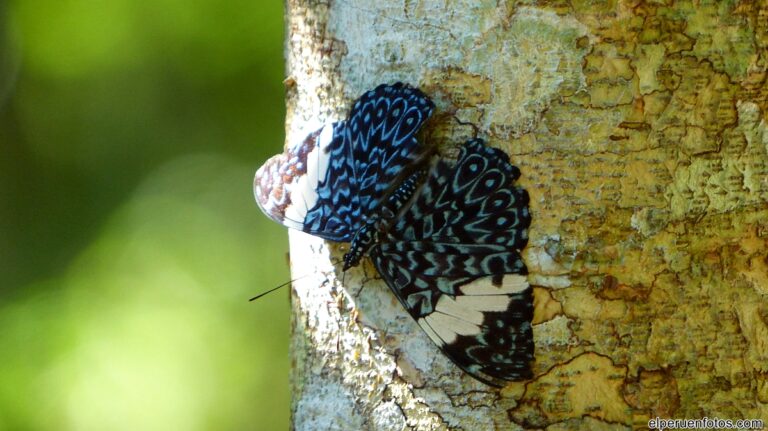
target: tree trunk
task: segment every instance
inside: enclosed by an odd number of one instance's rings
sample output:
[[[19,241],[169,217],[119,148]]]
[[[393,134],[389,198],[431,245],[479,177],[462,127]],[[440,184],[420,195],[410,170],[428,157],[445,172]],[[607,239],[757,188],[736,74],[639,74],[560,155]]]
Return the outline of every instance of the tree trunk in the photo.
[[[341,246],[291,231],[291,260],[296,281],[293,292],[293,427],[300,430],[351,429],[459,429],[474,430],[527,428],[570,429],[643,429],[651,418],[768,419],[768,75],[768,4],[758,1],[593,0],[589,1],[415,0],[372,2],[365,0],[287,1],[288,139],[298,139],[320,121],[343,117],[356,97],[379,84],[401,81],[420,87],[438,106],[425,131],[429,142],[458,144],[476,135],[509,153],[531,198],[530,242],[524,254],[536,295],[534,379],[497,390],[469,378],[443,356],[396,301],[369,261],[347,272],[342,285]]]

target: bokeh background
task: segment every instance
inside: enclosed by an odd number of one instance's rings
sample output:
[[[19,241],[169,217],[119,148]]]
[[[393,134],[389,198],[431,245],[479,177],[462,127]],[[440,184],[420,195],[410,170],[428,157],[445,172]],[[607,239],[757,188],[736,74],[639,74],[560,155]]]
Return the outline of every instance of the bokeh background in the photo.
[[[183,430],[286,429],[288,425],[288,347],[289,304],[287,288],[249,304],[248,297],[288,280],[286,231],[263,216],[252,199],[252,177],[259,164],[283,146],[283,2],[260,0],[108,0],[0,0],[0,429],[65,430]]]

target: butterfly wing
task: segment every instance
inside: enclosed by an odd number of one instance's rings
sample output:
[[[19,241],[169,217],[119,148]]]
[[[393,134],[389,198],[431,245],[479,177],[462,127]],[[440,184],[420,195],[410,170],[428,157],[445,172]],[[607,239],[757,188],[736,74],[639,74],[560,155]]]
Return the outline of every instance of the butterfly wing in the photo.
[[[483,246],[463,244],[432,244],[434,251],[426,252],[414,242],[395,242],[380,247],[373,256],[374,265],[402,304],[440,349],[462,369],[483,382],[497,386],[503,385],[503,381],[527,379],[531,376],[529,364],[533,359],[533,344],[531,322],[533,315],[532,291],[524,275],[514,273],[520,270],[518,253],[506,251],[503,246]]]
[[[527,229],[530,224],[527,191],[513,185],[520,174],[503,152],[485,146],[481,140],[474,140],[464,145],[455,166],[442,161],[434,166],[428,179],[413,203],[388,233],[388,237],[372,250],[371,255],[378,271],[404,306],[441,350],[461,368],[479,380],[497,386],[505,381],[526,379],[531,376],[529,363],[533,360],[533,345],[531,323],[533,310],[532,291],[524,276],[528,272],[518,252],[527,244]]]
[[[335,241],[350,241],[366,216],[374,212],[386,194],[396,186],[406,170],[424,157],[427,149],[416,141],[415,135],[434,110],[434,105],[422,92],[404,84],[399,83],[392,85],[382,85],[366,93],[356,101],[346,120],[327,125],[310,135],[303,141],[287,149],[284,153],[269,160],[257,171],[254,186],[256,199],[263,211],[271,218],[289,227]]]
[[[510,164],[508,156],[502,151],[486,146],[482,140],[472,140],[462,146],[457,162],[452,166],[441,160],[433,168],[427,181],[413,205],[402,216],[390,232],[397,238],[414,241],[424,239],[458,243],[503,245],[512,250],[522,250],[527,244],[527,231],[531,220],[528,206],[529,198],[527,192],[514,184],[520,175],[519,169]]]

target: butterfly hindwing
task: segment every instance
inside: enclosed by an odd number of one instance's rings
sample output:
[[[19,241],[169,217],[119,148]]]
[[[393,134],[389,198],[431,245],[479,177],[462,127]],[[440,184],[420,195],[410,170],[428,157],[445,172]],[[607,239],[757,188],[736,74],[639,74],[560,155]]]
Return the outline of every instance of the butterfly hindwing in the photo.
[[[429,336],[454,363],[479,380],[497,386],[503,386],[503,382],[527,379],[532,376],[530,368],[534,350],[531,322],[533,315],[532,290],[522,275],[506,275],[497,287],[494,283],[494,277],[484,277],[467,284],[469,293],[481,286],[496,290],[483,295],[463,293],[454,297],[444,294],[440,296],[433,313],[416,320]],[[465,326],[469,321],[474,327]],[[474,315],[476,320],[467,321]],[[509,286],[504,287],[505,280]]]
[[[527,229],[530,223],[527,192],[513,184],[520,174],[503,152],[487,147],[480,139],[464,144],[455,166],[441,160],[433,167],[427,180],[412,204],[403,214],[381,243],[370,251],[378,271],[407,310],[443,352],[465,371],[484,382],[497,385],[506,380],[518,380],[530,377],[531,373],[529,363],[533,360],[532,321],[532,290],[523,276],[528,272],[519,254],[527,241]]]
[[[462,147],[458,160],[453,167],[442,160],[432,169],[429,178],[412,206],[399,220],[391,232],[402,239],[439,238],[446,242],[497,244],[520,250],[527,245],[527,229],[530,224],[528,205],[529,197],[525,190],[514,185],[520,174],[518,169],[509,163],[509,157],[500,150],[487,147],[482,140],[471,140]]]
[[[417,250],[397,244],[398,251],[392,244],[384,244],[371,254],[378,271],[406,309],[444,353],[465,371],[482,381],[500,386],[500,380],[519,380],[531,377],[529,364],[533,359],[533,344],[531,324],[533,310],[532,291],[523,274],[525,268],[517,252],[505,250],[499,246],[453,244],[449,245],[437,244],[440,253]]]
[[[485,276],[501,276],[505,274],[526,274],[527,270],[518,252],[497,244],[471,244],[443,243],[423,241],[397,241],[383,243],[374,249],[374,257],[382,260],[381,269],[385,270],[385,274],[391,278],[392,286],[401,292],[414,284],[414,279],[427,278],[439,279],[439,283],[430,285],[440,292],[451,295],[459,294],[458,287],[474,279]]]

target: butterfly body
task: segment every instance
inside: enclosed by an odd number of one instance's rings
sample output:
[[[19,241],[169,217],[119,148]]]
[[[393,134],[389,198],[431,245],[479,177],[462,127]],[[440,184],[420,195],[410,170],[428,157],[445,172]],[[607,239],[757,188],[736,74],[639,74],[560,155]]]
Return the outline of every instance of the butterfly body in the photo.
[[[404,180],[386,200],[386,202],[378,213],[365,221],[363,225],[355,234],[350,244],[350,251],[343,256],[343,271],[358,265],[361,259],[373,245],[379,242],[380,235],[386,233],[391,226],[392,222],[407,205],[423,181],[428,171],[422,169],[416,171]]]
[[[462,146],[457,160],[430,159],[431,150],[417,141],[416,133],[435,107],[423,93],[404,84],[382,85],[360,97],[345,120],[327,125],[266,163],[258,170],[254,186],[257,201],[266,215],[287,226],[334,241],[350,242],[350,250],[344,257],[343,271],[357,265],[364,256],[369,256],[377,270],[402,305],[443,352],[467,373],[486,383],[499,386],[508,381],[530,378],[533,353],[532,328],[532,291],[525,278],[527,270],[519,254],[527,242],[527,229],[530,224],[527,192],[514,184],[520,175],[505,153],[487,146],[482,140],[471,140]]]

